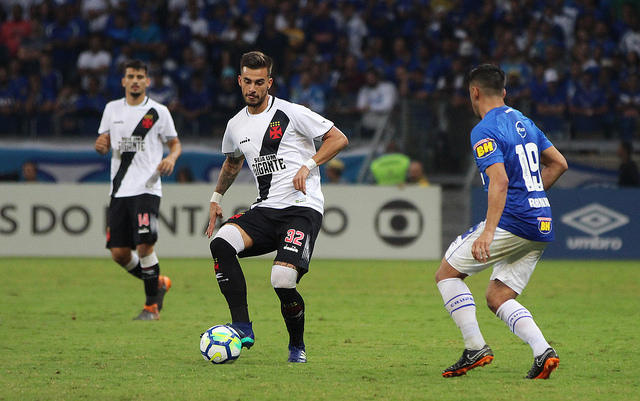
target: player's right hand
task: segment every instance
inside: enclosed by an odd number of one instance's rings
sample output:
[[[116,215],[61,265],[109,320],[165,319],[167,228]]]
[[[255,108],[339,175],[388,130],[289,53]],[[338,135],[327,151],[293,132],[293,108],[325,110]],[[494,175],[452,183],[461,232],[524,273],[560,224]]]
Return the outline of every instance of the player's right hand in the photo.
[[[209,223],[205,233],[209,239],[213,234],[215,227],[216,221],[218,217],[223,218],[222,209],[219,203],[214,202],[210,202],[210,214]]]
[[[105,154],[109,151],[110,147],[110,138],[109,134],[102,134],[98,136],[94,145],[95,150],[100,154],[104,155]]]

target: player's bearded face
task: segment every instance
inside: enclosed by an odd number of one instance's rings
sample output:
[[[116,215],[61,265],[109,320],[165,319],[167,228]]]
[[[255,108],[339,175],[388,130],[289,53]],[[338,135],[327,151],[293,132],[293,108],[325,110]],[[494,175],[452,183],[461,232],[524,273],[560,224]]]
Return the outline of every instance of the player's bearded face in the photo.
[[[239,82],[246,105],[252,108],[260,108],[263,104],[268,95],[268,91],[272,83],[272,79],[268,75],[267,67],[255,70],[244,67],[241,75],[239,78]]]
[[[146,89],[150,82],[144,70],[135,70],[128,67],[122,80],[122,84],[126,91],[129,95],[134,97],[138,97],[145,93]]]

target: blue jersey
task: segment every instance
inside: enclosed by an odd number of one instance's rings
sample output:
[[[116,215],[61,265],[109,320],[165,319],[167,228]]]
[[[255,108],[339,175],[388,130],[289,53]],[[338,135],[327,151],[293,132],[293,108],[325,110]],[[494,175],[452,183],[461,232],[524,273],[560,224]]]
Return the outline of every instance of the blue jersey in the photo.
[[[489,111],[471,132],[471,141],[477,166],[481,173],[485,189],[488,192],[489,179],[484,171],[494,163],[503,163],[509,180],[508,191],[504,211],[497,226],[523,238],[536,241],[553,241],[553,228],[551,210],[543,185],[541,175],[540,153],[553,145],[531,120],[518,111],[507,106],[502,106]]]

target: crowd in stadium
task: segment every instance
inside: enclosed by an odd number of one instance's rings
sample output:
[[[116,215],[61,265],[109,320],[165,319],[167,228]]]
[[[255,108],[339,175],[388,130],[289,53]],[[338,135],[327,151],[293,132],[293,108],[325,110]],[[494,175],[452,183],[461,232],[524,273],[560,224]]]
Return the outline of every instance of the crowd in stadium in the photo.
[[[275,95],[306,105],[330,118],[338,112],[357,114],[356,96],[365,83],[365,72],[376,69],[382,80],[393,84],[400,98],[423,99],[444,99],[456,105],[469,101],[465,79],[470,67],[486,61],[499,64],[507,74],[507,103],[529,114],[552,138],[612,138],[630,140],[637,136],[640,107],[640,5],[623,0],[261,0],[4,0],[0,2],[0,135],[38,136],[59,135],[95,135],[104,106],[110,100],[123,96],[120,66],[125,59],[138,58],[148,63],[152,79],[151,96],[170,107],[183,137],[220,135],[228,119],[244,105],[237,86],[237,66],[240,54],[257,48],[275,58]]]

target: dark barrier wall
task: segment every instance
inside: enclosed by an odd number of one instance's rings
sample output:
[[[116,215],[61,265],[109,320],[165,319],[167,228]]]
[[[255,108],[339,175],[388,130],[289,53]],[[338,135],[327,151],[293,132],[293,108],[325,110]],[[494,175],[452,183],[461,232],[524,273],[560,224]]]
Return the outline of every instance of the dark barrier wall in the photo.
[[[640,259],[640,189],[625,189],[604,188],[600,189],[553,189],[547,193],[552,206],[555,241],[548,246],[543,258],[568,259]],[[472,193],[472,226],[484,219],[486,212],[487,197],[482,188],[473,188]]]

